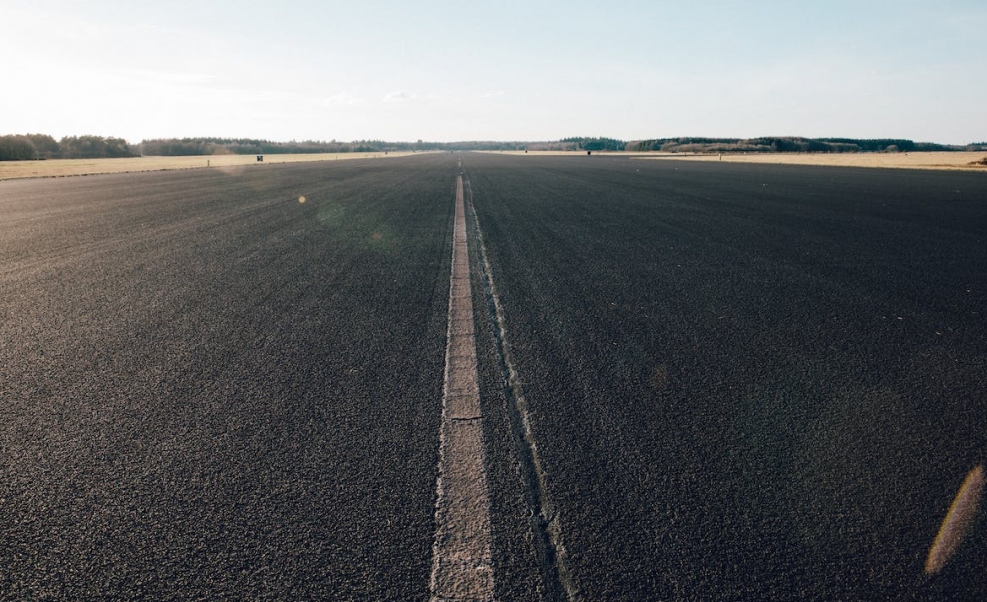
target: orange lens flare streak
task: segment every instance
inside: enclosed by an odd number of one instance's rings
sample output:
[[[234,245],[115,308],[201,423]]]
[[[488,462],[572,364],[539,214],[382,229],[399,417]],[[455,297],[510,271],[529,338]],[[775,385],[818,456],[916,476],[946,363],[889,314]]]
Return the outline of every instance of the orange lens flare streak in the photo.
[[[959,490],[950,507],[929,552],[925,566],[925,573],[931,575],[938,573],[955,553],[973,524],[978,510],[983,492],[985,480],[983,467],[979,465],[970,471]]]

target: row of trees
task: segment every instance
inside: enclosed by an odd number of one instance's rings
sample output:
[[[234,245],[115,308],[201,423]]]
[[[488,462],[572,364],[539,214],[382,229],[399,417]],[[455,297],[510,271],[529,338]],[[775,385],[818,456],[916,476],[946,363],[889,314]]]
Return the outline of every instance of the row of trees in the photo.
[[[140,156],[173,156],[239,154],[286,154],[410,151],[491,150],[525,150],[531,143],[506,141],[471,141],[447,143],[419,141],[413,142],[390,142],[381,140],[331,141],[303,141],[275,142],[261,139],[208,137],[172,139],[151,139],[132,145],[120,138],[93,136],[64,137],[59,142],[50,136],[41,134],[0,136],[0,160],[36,160],[66,158],[98,158]],[[574,151],[579,144],[567,143]]]
[[[49,135],[39,134],[27,134],[25,135],[10,135],[0,136],[0,160],[37,160],[61,158],[71,159],[80,158],[110,158],[135,156],[135,151],[127,141],[119,138],[95,136],[79,136],[63,137],[59,142]]]
[[[472,150],[523,150],[529,147],[529,143],[519,142],[489,141],[469,141],[448,143],[419,141],[413,142],[392,142],[380,140],[360,140],[348,142],[330,141],[303,141],[277,142],[255,139],[198,138],[185,138],[181,139],[164,139],[144,140],[136,147],[140,154],[157,156],[180,155],[249,154],[285,154],[368,152],[426,151]]]
[[[721,152],[745,152],[749,153],[770,152],[835,153],[878,152],[953,151],[968,148],[902,139],[805,138],[799,137],[762,137],[749,139],[721,138],[671,138],[635,141],[627,143],[626,150],[639,152],[644,151],[716,153]]]
[[[145,140],[134,146],[119,138],[95,136],[80,136],[64,137],[58,141],[50,136],[41,134],[0,136],[0,160],[28,160],[66,158],[101,158],[145,155],[166,156],[237,154],[328,153],[364,152],[481,150],[489,151],[508,150],[615,151],[652,151],[708,153],[727,152],[820,152],[835,153],[858,152],[901,152],[943,150],[986,150],[987,143],[972,144],[964,147],[918,142],[905,139],[880,139],[769,137],[746,139],[690,137],[628,141],[603,137],[574,137],[541,142],[499,141],[466,141],[446,143],[418,141],[414,142],[391,142],[380,140],[275,142],[259,139],[235,138],[193,138]]]
[[[378,152],[392,149],[389,144],[382,141],[330,142],[321,141],[279,142],[258,139],[202,138],[183,138],[181,139],[155,139],[142,141],[137,147],[141,155],[162,156],[189,155],[244,154],[291,154],[354,152]]]
[[[620,151],[625,150],[627,142],[616,139],[601,137],[590,138],[586,137],[580,138],[566,138],[561,140],[561,142],[568,143],[576,143],[576,150],[599,151]]]

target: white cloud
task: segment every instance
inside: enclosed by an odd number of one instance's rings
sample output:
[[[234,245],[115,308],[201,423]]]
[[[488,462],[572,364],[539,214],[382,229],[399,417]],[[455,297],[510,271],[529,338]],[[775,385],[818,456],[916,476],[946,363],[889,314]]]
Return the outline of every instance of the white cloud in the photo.
[[[384,102],[392,103],[393,102],[402,102],[415,99],[417,96],[413,94],[403,91],[397,91],[386,94],[384,97]]]

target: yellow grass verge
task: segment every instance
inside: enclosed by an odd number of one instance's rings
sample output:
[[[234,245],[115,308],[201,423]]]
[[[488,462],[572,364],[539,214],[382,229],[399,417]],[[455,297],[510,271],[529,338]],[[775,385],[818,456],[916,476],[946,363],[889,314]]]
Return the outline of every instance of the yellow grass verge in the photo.
[[[980,170],[987,171],[987,166],[971,164],[984,158],[987,153],[981,152],[911,152],[907,153],[825,153],[803,154],[792,153],[744,154],[709,154],[655,153],[635,155],[635,158],[650,159],[668,159],[698,161],[716,161],[740,163],[759,163],[859,167],[959,170]]]
[[[146,171],[155,171],[212,167],[216,168],[249,165],[265,165],[283,163],[382,158],[405,156],[417,153],[407,152],[384,152],[354,153],[284,154],[265,154],[263,162],[258,162],[255,155],[221,155],[199,156],[157,157],[152,156],[114,159],[63,159],[40,161],[18,161],[0,162],[0,180],[23,178],[38,178]]]

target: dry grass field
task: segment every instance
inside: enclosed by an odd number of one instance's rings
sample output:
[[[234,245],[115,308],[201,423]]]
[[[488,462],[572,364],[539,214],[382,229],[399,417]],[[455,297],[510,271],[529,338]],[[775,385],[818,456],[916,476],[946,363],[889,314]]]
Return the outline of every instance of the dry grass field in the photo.
[[[924,169],[967,170],[987,170],[987,165],[974,163],[984,159],[987,152],[913,152],[911,153],[846,153],[830,154],[826,153],[810,154],[779,153],[765,154],[697,154],[650,153],[637,155],[636,158],[654,159],[658,160],[667,159],[699,161],[715,161],[749,163],[764,163],[806,165]]]
[[[327,161],[408,156],[413,152],[371,152],[365,153],[265,154],[263,163],[258,163],[255,155],[226,155],[159,157],[152,156],[114,159],[73,159],[38,161],[18,161],[0,162],[0,180],[27,178],[42,178],[129,172],[203,168],[227,168],[278,163]],[[641,153],[594,151],[593,156],[627,156],[637,159],[661,160],[718,161],[729,162],[925,169],[968,170],[987,170],[987,165],[976,163],[986,158],[984,152],[953,152],[802,154],[785,153],[771,154],[731,154]],[[585,156],[585,151],[484,151],[491,154],[531,156]]]
[[[922,152],[900,153],[820,153],[808,154],[786,153],[751,154],[705,154],[650,152],[635,153],[631,152],[593,151],[593,156],[627,156],[637,159],[663,160],[716,161],[740,163],[782,164],[805,165],[895,168],[961,170],[987,170],[987,164],[977,162],[987,159],[987,152]],[[492,154],[542,156],[586,156],[586,151],[484,151]]]
[[[407,152],[382,152],[353,153],[288,154],[266,154],[262,163],[258,162],[255,155],[224,155],[157,157],[153,156],[111,159],[66,159],[39,161],[20,161],[0,162],[0,180],[24,178],[40,178],[130,172],[204,168],[225,168],[278,163],[345,160],[407,156],[415,153]]]

